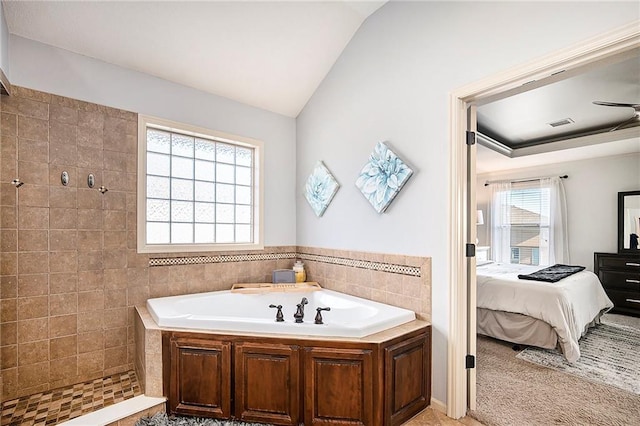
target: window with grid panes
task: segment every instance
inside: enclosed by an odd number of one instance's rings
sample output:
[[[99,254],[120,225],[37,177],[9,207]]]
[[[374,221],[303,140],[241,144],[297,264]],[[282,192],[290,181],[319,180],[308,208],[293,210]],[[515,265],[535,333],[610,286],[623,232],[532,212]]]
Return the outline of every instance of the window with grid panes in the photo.
[[[541,261],[541,251],[542,255],[543,264],[548,264],[549,242],[550,188],[540,187],[539,181],[532,182],[514,183],[508,197],[508,203],[503,205],[503,209],[509,209],[508,215],[502,211],[503,216],[509,217],[511,251],[511,263],[520,264],[539,265]]]
[[[139,129],[140,135],[140,166],[145,170],[139,170],[138,223],[138,246],[140,252],[199,251],[262,248],[260,214],[259,174],[262,143],[256,141],[218,133],[185,125],[141,116]]]

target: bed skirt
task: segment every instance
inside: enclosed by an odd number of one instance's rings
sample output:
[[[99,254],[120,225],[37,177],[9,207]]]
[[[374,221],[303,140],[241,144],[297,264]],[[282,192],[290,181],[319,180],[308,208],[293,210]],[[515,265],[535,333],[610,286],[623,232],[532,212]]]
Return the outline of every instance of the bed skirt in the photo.
[[[557,348],[562,352],[562,345],[558,345],[558,338],[557,334],[549,324],[541,320],[521,314],[508,312],[477,308],[477,334],[483,335],[509,342],[529,346],[534,346],[547,349],[552,349]],[[581,338],[587,332],[589,328],[593,327],[600,323],[601,316],[609,309],[605,309],[598,314],[590,323],[585,326],[581,334]]]
[[[477,311],[477,333],[509,342],[513,343],[550,349],[556,348],[558,342],[558,338],[557,334],[549,324],[541,320],[521,314],[515,313],[478,308]]]

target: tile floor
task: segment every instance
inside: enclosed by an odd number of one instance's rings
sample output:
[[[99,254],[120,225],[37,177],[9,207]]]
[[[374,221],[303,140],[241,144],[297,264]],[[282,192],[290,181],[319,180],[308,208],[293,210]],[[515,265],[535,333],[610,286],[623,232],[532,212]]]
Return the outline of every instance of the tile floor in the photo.
[[[137,378],[134,371],[128,371],[87,382],[19,398],[2,403],[0,422],[0,426],[33,426],[54,425],[142,394]]]
[[[4,402],[1,407],[0,426],[35,426],[54,425],[142,394],[134,371],[128,371],[88,382],[16,399]],[[437,425],[448,426],[477,426],[481,424],[473,419],[466,417],[458,421],[449,418],[439,411],[428,408],[407,422],[404,426],[433,426]],[[131,424],[135,423],[135,418],[142,417],[144,413],[140,413],[131,419]]]
[[[459,420],[455,420],[446,416],[444,413],[429,407],[411,419],[402,425],[405,426],[483,426],[481,423],[472,418],[467,416]]]

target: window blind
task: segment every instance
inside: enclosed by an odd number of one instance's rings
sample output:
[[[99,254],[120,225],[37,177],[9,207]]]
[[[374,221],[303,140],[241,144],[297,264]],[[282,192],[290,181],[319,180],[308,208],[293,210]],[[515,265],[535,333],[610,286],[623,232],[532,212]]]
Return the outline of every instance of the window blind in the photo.
[[[501,213],[508,218],[506,222],[510,228],[511,263],[539,265],[541,261],[545,264],[548,260],[549,244],[550,202],[550,188],[542,186],[539,180],[530,182],[521,182],[513,183],[510,190],[503,208],[509,210]]]

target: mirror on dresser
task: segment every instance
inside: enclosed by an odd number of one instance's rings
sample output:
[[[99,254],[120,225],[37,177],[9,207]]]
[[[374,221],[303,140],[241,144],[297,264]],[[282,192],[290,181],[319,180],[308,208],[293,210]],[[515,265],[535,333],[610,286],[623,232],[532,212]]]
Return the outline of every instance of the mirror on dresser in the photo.
[[[640,190],[636,191],[618,192],[618,252],[620,253],[640,251]]]

